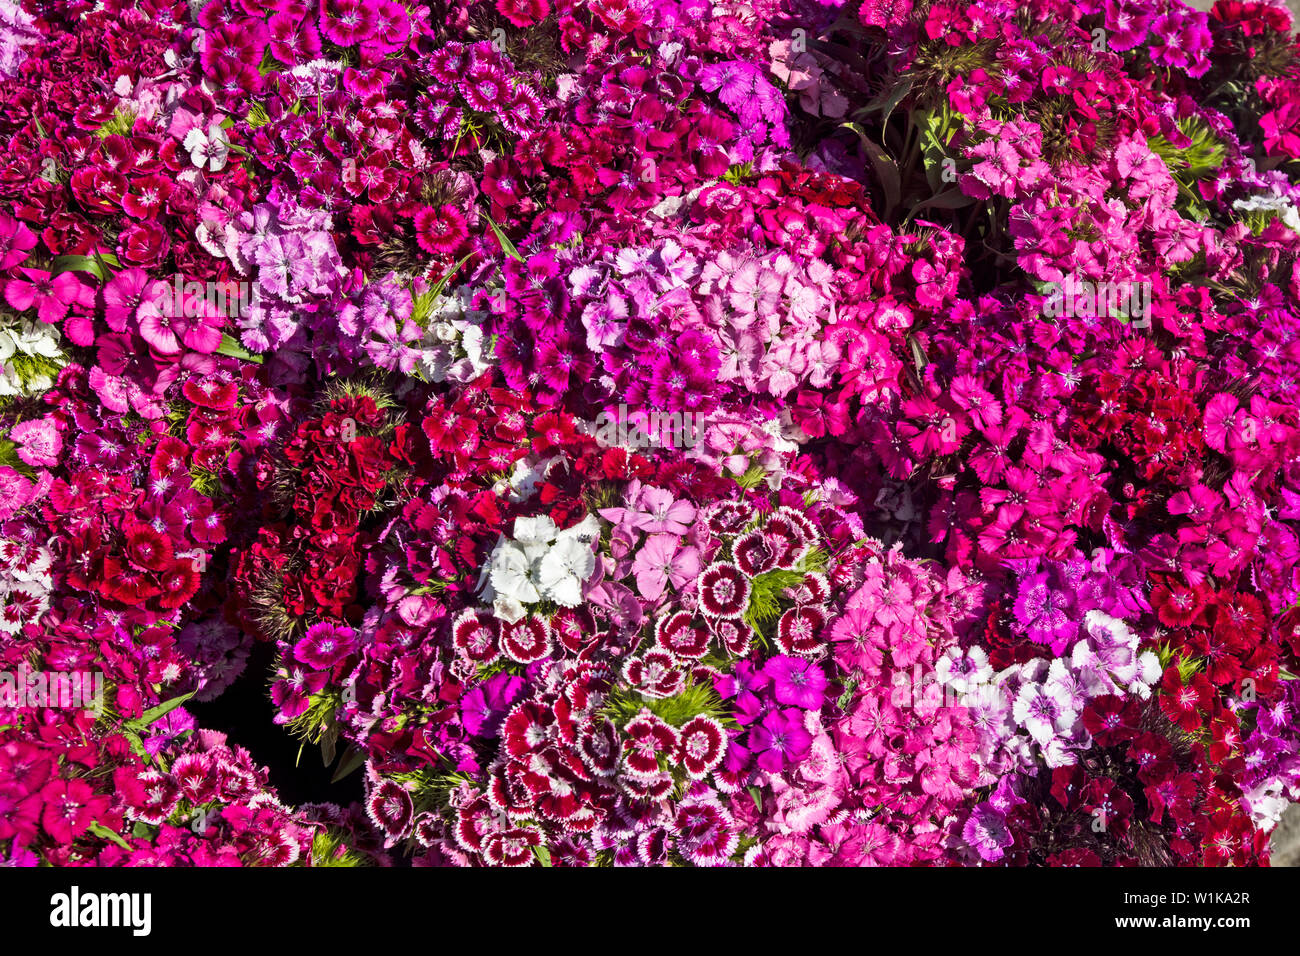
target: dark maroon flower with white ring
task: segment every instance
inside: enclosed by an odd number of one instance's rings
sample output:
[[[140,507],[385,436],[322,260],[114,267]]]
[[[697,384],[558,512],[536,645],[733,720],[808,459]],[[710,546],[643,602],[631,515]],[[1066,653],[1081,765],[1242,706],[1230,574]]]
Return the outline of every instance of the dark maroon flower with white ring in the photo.
[[[511,760],[506,766],[504,773],[496,773],[489,779],[487,795],[492,807],[502,818],[503,822],[526,819],[535,815],[533,795],[522,779],[522,771],[528,766],[524,760]]]
[[[742,657],[747,655],[751,650],[754,634],[753,629],[742,620],[726,619],[716,619],[709,622],[714,635],[728,652],[733,656]]]
[[[716,503],[707,510],[706,524],[710,532],[714,534],[727,534],[739,532],[753,515],[752,509],[739,502],[733,501],[722,501]]]
[[[620,777],[618,783],[623,792],[634,800],[647,803],[664,799],[673,791],[675,784],[672,774],[667,771],[660,771],[654,774],[642,777],[627,775]]]
[[[820,539],[820,534],[815,523],[808,515],[787,506],[782,506],[773,513],[773,518],[783,518],[795,526],[800,532],[803,539],[810,544],[814,543]]]
[[[465,806],[458,808],[455,822],[451,830],[456,842],[461,848],[469,852],[480,853],[486,838],[504,826],[506,818],[503,813],[494,808],[486,797],[479,797]]]
[[[667,865],[669,852],[672,848],[672,841],[669,833],[663,826],[640,832],[636,838],[636,849],[637,857],[644,866],[662,866]]]
[[[519,621],[505,624],[500,639],[500,646],[506,656],[519,663],[526,664],[541,660],[549,656],[551,652],[551,641],[548,626],[544,620],[530,616]]]
[[[689,776],[694,779],[701,779],[720,763],[725,756],[727,739],[726,732],[718,721],[704,715],[694,717],[680,728],[681,744],[681,762]]]
[[[736,565],[747,575],[751,577],[771,569],[775,566],[776,556],[768,539],[761,531],[751,531],[736,538],[732,545],[732,551]]]
[[[578,608],[561,608],[550,622],[553,635],[559,644],[567,651],[573,654],[578,654],[589,645],[600,642],[603,636],[590,609],[585,605]]]
[[[699,582],[700,608],[707,616],[715,618],[741,618],[748,605],[751,589],[750,580],[736,565],[725,562],[719,562],[710,566],[700,575]]]
[[[689,861],[698,866],[716,866],[725,865],[738,845],[739,837],[732,827],[729,815],[719,806],[709,803],[696,803],[684,802],[679,808],[675,824],[678,835],[677,848]]]
[[[783,614],[778,623],[776,638],[779,646],[788,654],[811,654],[822,646],[821,635],[826,623],[826,615],[820,607],[810,606],[803,606],[790,609]]]
[[[620,755],[620,749],[617,729],[612,721],[605,720],[586,731],[579,736],[577,743],[578,754],[583,764],[595,777],[610,778],[616,774]]]
[[[432,847],[439,839],[441,835],[440,818],[435,814],[426,812],[421,814],[415,819],[412,830],[412,834],[417,843],[426,848]]]
[[[485,611],[470,609],[463,612],[456,618],[452,628],[453,645],[475,663],[489,664],[500,658],[500,623],[495,617]]]
[[[217,797],[219,781],[212,759],[206,754],[184,754],[177,757],[171,766],[171,773],[179,788],[180,795],[193,805],[200,805],[210,802]]]
[[[624,772],[630,776],[648,779],[660,773],[662,768],[659,761],[674,762],[681,745],[681,737],[677,730],[648,710],[644,709],[625,726],[623,732]]]
[[[642,657],[629,660],[623,666],[623,677],[633,688],[649,698],[667,698],[681,692],[685,684],[684,676],[672,654],[662,650],[651,650]]]
[[[808,551],[809,545],[800,528],[786,516],[778,513],[768,520],[762,530],[774,557],[775,566],[786,569],[792,569]]]
[[[179,787],[171,777],[156,770],[150,769],[140,771],[133,775],[123,775],[119,787],[119,793],[127,807],[126,815],[129,819],[138,820],[153,825],[160,825],[170,816],[177,804],[180,793]]]
[[[482,854],[485,861],[492,865],[506,867],[522,867],[532,865],[535,859],[533,848],[541,844],[542,836],[538,830],[530,827],[514,827],[488,836],[484,842]]]
[[[678,612],[660,620],[656,626],[655,639],[657,647],[669,652],[679,659],[696,660],[704,657],[709,645],[710,635],[705,627],[693,624],[693,615],[687,612]]]
[[[516,703],[502,723],[501,732],[504,750],[510,757],[520,757],[527,754],[539,752],[551,744],[555,736],[554,730],[555,718],[553,710],[544,704],[529,700]]]
[[[786,590],[787,596],[798,605],[821,604],[827,601],[831,593],[830,583],[824,574],[810,572],[804,576],[803,580],[798,586]]]
[[[386,835],[386,845],[390,845],[407,833],[413,821],[414,815],[414,805],[410,793],[396,781],[385,779],[375,786],[366,800],[366,811],[371,820]]]

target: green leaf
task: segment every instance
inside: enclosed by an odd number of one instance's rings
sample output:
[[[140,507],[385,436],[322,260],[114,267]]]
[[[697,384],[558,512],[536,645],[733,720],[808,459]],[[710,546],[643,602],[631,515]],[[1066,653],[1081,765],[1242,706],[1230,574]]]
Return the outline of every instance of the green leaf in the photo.
[[[215,353],[261,364],[264,360],[263,356],[251,353],[242,347],[239,342],[229,335],[223,333],[220,346]]]
[[[914,118],[919,130],[919,140],[927,179],[933,193],[938,194],[943,188],[942,172],[943,162],[948,156],[949,142],[951,138],[952,113],[945,107],[932,111],[918,111]]]
[[[106,281],[111,274],[108,269],[109,265],[119,266],[118,260],[110,254],[101,254],[95,257],[80,255],[67,255],[59,256],[54,259],[50,270],[52,276],[71,271],[78,271],[90,273],[102,281]]]
[[[364,765],[366,758],[366,750],[358,748],[354,745],[349,745],[344,754],[338,767],[332,776],[330,782],[335,783],[343,779]]]
[[[447,273],[443,275],[430,291],[430,295],[436,296],[440,295],[451,279],[471,257],[473,253],[468,253],[452,266]]]
[[[867,104],[861,112],[863,116],[878,111],[882,113],[881,127],[886,126],[894,110],[908,94],[912,91],[915,81],[914,77],[907,77]]]
[[[752,489],[757,487],[764,479],[767,475],[766,470],[760,465],[756,463],[751,463],[745,473],[739,477],[735,479],[739,486],[746,489]]]
[[[142,731],[193,697],[196,691],[192,691],[164,702],[144,712],[142,716],[136,720],[128,721],[126,726],[138,731]]]
[[[918,375],[920,375],[928,364],[928,360],[916,338],[909,338],[909,343]]]
[[[871,139],[858,123],[847,122],[840,125],[851,130],[858,135],[867,159],[871,164],[883,191],[885,200],[885,208],[881,219],[889,220],[901,199],[901,174],[897,164],[882,147]]]
[[[535,854],[543,867],[551,867],[551,856],[549,850],[545,847],[540,845],[533,848]]]
[[[973,196],[968,196],[956,189],[950,189],[936,195],[913,206],[906,217],[905,222],[909,221],[923,210],[928,208],[953,210],[962,208],[974,204],[977,200]]]
[[[124,849],[130,850],[131,846],[116,832],[96,822],[92,822],[88,828],[89,832],[101,838],[108,839],[117,844]]]
[[[129,725],[124,724],[121,730],[121,732],[128,742],[132,751],[143,759],[146,763],[150,761],[150,757],[139,734],[131,729]]]
[[[514,245],[495,222],[490,215],[483,213],[491,229],[495,235],[503,251],[509,256],[521,262],[525,261]]]

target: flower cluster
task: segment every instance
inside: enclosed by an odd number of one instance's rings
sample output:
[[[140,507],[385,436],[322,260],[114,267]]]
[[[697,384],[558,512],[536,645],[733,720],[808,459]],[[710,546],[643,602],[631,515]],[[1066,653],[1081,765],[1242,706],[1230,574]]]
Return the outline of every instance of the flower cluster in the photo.
[[[1245,865],[1267,863],[1269,834],[1300,782],[1300,58],[1289,14],[1267,0],[1219,0],[1207,14],[1172,0],[934,0],[848,4],[791,0],[457,0],[429,7],[388,1],[0,0],[0,471],[0,861],[29,865]],[[319,747],[335,778],[298,809],[278,797],[258,742],[218,733],[246,693],[269,696],[268,740]]]

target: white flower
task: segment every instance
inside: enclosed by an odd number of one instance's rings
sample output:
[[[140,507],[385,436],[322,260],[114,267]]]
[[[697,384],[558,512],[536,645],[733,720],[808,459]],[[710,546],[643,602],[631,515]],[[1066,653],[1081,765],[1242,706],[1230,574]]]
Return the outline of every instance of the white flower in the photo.
[[[548,545],[555,540],[557,530],[556,526],[550,517],[545,515],[528,517],[518,517],[515,522],[513,533],[514,540],[524,546],[540,544]]]
[[[28,355],[38,355],[49,358],[60,357],[59,334],[55,327],[41,323],[37,324],[25,319],[20,328],[6,330],[6,338],[11,338],[17,349]],[[8,357],[0,354],[0,358]]]
[[[550,458],[535,462],[529,457],[515,462],[514,469],[508,483],[509,490],[507,494],[504,488],[500,489],[512,503],[519,503],[526,500],[532,496],[543,479],[549,466],[556,459]]]
[[[964,694],[992,678],[993,671],[988,662],[987,654],[982,648],[973,647],[966,651],[953,646],[936,663],[935,667],[937,678],[941,684],[951,686],[958,694]]]
[[[541,599],[532,576],[531,562],[523,548],[512,542],[507,542],[495,552],[491,563],[490,582],[497,596],[516,601],[532,603]]]
[[[518,601],[505,597],[497,597],[493,602],[493,615],[499,619],[510,623],[514,623],[522,619],[526,613],[524,606]]]
[[[1128,691],[1144,699],[1148,699],[1150,695],[1150,687],[1160,680],[1162,673],[1158,657],[1153,651],[1145,651],[1137,658],[1138,674],[1128,685]]]
[[[565,607],[576,607],[582,601],[582,585],[592,574],[595,568],[595,556],[590,545],[575,538],[567,538],[556,542],[542,558],[539,565],[538,580],[544,596]]]
[[[594,515],[588,514],[580,523],[556,533],[556,541],[570,540],[576,540],[588,545],[597,540],[600,534],[600,523]]]
[[[14,396],[23,394],[22,382],[12,363],[6,362],[0,371],[0,396]]]

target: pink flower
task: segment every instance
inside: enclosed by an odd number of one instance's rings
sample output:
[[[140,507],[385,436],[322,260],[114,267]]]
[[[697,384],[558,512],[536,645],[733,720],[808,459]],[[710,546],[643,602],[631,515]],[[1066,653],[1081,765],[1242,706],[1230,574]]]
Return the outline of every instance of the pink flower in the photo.
[[[323,670],[330,668],[348,656],[352,651],[354,644],[354,635],[350,628],[339,626],[329,622],[320,622],[308,628],[304,637],[295,644],[294,655],[299,661],[314,669]]]
[[[453,205],[436,207],[425,206],[417,212],[414,219],[417,245],[424,251],[432,255],[446,255],[451,253],[468,238],[468,229],[464,215]]]
[[[654,534],[663,533],[678,535],[686,533],[695,516],[695,507],[687,501],[675,500],[669,491],[647,485],[642,492],[637,513],[633,520],[633,526],[648,533]]]
[[[37,498],[38,488],[11,467],[0,467],[0,519],[6,519]]]
[[[6,213],[0,212],[0,271],[8,270],[26,259],[30,251],[37,243],[36,237],[26,225]]]
[[[773,679],[773,693],[778,703],[795,706],[805,709],[816,709],[822,707],[827,680],[819,665],[814,662],[784,655],[779,655],[768,659],[763,670]]]
[[[9,305],[20,312],[35,307],[41,321],[51,324],[59,323],[67,314],[71,306],[83,298],[84,292],[82,284],[73,272],[65,272],[53,277],[48,271],[24,268],[20,270],[27,278],[10,279],[5,288],[5,298]]]
[[[58,779],[49,782],[41,789],[41,796],[45,802],[42,823],[45,830],[56,842],[65,844],[71,842],[87,830],[96,817],[108,809],[111,802],[109,797],[95,794],[89,783],[81,779],[66,780]]]
[[[666,586],[670,581],[674,588],[679,590],[696,577],[700,569],[699,553],[695,547],[681,547],[678,536],[670,534],[652,534],[638,553],[632,567],[640,593],[648,600],[657,601],[662,595]]]
[[[62,448],[62,439],[53,420],[47,416],[41,419],[21,422],[10,431],[10,437],[19,443],[18,455],[27,464],[35,466],[52,466],[58,463],[58,456]]]

